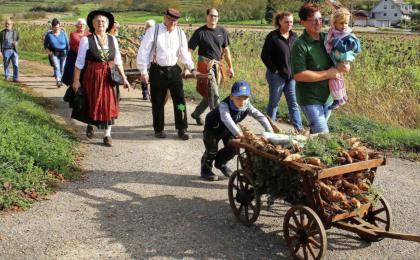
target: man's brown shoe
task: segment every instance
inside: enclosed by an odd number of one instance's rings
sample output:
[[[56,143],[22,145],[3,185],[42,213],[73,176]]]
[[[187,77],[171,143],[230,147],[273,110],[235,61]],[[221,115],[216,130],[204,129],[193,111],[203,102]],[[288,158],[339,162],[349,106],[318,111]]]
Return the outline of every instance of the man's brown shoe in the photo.
[[[108,147],[112,147],[112,138],[109,136],[105,136],[103,139],[104,145]]]

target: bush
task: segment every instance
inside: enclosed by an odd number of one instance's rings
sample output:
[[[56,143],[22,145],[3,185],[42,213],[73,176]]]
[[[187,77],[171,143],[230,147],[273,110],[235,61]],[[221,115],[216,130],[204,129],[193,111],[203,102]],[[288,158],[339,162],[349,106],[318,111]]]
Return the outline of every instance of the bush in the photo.
[[[46,13],[44,12],[27,12],[29,13],[24,13],[23,15],[23,19],[32,20],[34,20],[42,18],[46,18]]]

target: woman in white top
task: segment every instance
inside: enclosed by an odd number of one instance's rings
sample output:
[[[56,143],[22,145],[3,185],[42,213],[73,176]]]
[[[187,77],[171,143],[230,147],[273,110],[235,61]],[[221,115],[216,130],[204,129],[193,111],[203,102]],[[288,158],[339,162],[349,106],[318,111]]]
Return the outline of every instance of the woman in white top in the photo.
[[[77,111],[73,109],[72,118],[73,118],[88,124],[86,133],[89,138],[93,137],[93,125],[105,130],[105,134],[103,141],[106,146],[112,146],[111,131],[111,127],[114,123],[114,119],[118,118],[119,110],[115,90],[110,80],[112,63],[116,66],[121,76],[126,87],[130,86],[124,73],[121,56],[119,49],[118,43],[115,37],[107,34],[114,24],[114,18],[112,14],[104,11],[91,11],[87,18],[87,24],[92,34],[81,39],[75,66],[73,88],[76,93],[81,86],[83,93],[83,109]]]

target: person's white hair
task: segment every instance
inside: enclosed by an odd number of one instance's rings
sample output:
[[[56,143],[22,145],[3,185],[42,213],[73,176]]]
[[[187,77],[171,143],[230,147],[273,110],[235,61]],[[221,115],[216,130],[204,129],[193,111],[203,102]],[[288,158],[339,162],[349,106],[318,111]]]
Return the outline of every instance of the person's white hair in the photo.
[[[147,20],[145,23],[145,26],[148,28],[155,26],[155,22],[156,23],[153,19],[149,19],[151,20]]]
[[[82,24],[82,25],[86,25],[87,24],[85,19],[84,18],[80,18],[76,21],[75,25]]]

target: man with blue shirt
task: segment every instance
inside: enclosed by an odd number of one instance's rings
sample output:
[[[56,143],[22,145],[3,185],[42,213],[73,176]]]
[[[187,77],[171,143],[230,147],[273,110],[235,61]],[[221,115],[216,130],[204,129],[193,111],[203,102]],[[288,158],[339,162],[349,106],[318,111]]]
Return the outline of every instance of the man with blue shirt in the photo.
[[[3,57],[4,73],[6,80],[10,77],[9,65],[11,60],[13,67],[13,81],[18,82],[19,71],[18,64],[18,59],[17,46],[19,39],[19,34],[16,30],[12,29],[13,23],[11,19],[7,18],[5,21],[5,29],[0,32],[0,44],[1,52]]]

